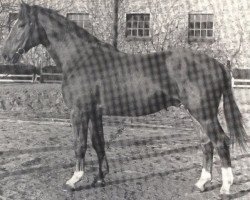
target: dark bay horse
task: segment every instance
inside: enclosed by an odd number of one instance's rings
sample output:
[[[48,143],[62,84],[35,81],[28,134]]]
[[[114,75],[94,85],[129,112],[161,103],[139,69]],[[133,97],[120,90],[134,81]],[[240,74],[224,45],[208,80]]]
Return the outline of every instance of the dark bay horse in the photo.
[[[224,66],[214,59],[206,55],[195,53],[188,49],[175,49],[163,52],[144,55],[133,55],[120,52],[110,45],[102,42],[55,11],[37,6],[32,6],[22,3],[18,19],[11,31],[3,49],[3,55],[5,59],[15,63],[23,53],[28,52],[31,48],[40,44],[45,47],[58,66],[62,67],[63,75],[62,91],[65,102],[71,110],[71,119],[73,127],[75,144],[76,167],[73,177],[65,183],[74,189],[76,182],[81,180],[84,174],[84,163],[87,144],[87,133],[90,120],[93,128],[91,136],[93,147],[97,154],[99,165],[99,171],[97,183],[104,184],[104,178],[103,163],[108,168],[108,164],[105,153],[105,145],[102,121],[102,115],[138,116],[153,113],[171,106],[177,106],[184,105],[200,127],[199,135],[203,153],[203,167],[200,179],[195,185],[203,192],[205,188],[205,184],[212,180],[212,169],[214,148],[216,149],[221,160],[222,170],[222,186],[220,191],[221,195],[228,195],[233,181],[229,148],[229,144],[236,140],[243,149],[247,136],[242,123],[242,118],[232,93],[230,73]],[[219,103],[222,97],[227,124],[230,131],[230,139],[224,132],[217,118]]]

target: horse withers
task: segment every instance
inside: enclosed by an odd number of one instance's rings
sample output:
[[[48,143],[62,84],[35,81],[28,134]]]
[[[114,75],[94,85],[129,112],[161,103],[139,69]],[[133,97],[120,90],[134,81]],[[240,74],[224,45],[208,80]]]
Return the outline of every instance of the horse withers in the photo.
[[[73,127],[75,146],[76,166],[74,174],[65,184],[74,189],[76,184],[84,176],[85,156],[87,145],[88,125],[91,120],[92,126],[91,140],[97,154],[99,166],[99,173],[96,183],[104,185],[104,179],[103,164],[105,160],[107,170],[108,166],[106,155],[102,119],[102,115],[138,116],[150,114],[171,106],[177,106],[184,105],[200,128],[199,135],[203,153],[203,167],[200,179],[195,185],[199,190],[204,191],[206,183],[210,182],[212,178],[213,152],[215,147],[221,160],[222,170],[222,186],[220,191],[221,195],[228,195],[233,181],[229,145],[236,140],[240,146],[244,148],[247,136],[242,123],[242,117],[232,93],[230,73],[222,64],[207,55],[195,53],[188,49],[175,49],[163,52],[143,55],[135,55],[119,52],[113,46],[102,42],[82,28],[78,27],[75,23],[60,15],[56,11],[38,6],[32,6],[22,3],[18,19],[11,31],[2,52],[5,59],[13,63],[17,62],[21,55],[40,44],[46,48],[57,65],[62,68],[63,75],[62,90],[65,103],[71,110],[71,120]],[[217,117],[219,104],[222,97],[227,125],[230,132],[230,139],[223,131]]]

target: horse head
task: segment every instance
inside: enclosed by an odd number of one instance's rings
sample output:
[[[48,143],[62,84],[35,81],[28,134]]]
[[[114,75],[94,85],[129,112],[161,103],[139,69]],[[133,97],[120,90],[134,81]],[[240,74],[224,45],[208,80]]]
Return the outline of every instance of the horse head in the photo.
[[[21,3],[19,14],[19,16],[12,29],[11,30],[3,48],[3,50],[2,54],[5,60],[6,60],[12,63],[16,63],[24,53],[29,51],[31,48],[41,44],[41,35],[43,31],[42,27],[39,25],[37,13],[35,7],[24,3]]]

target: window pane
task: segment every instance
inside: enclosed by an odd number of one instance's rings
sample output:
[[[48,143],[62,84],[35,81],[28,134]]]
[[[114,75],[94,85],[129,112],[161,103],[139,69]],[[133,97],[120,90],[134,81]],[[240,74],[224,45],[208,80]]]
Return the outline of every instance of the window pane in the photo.
[[[201,17],[201,21],[204,22],[208,21],[207,20],[207,15],[203,14]]]
[[[201,37],[206,37],[206,30],[201,30]]]
[[[199,37],[200,35],[200,30],[195,30],[195,36]]]
[[[208,37],[212,37],[213,35],[213,30],[207,30],[207,35]]]
[[[195,28],[198,29],[200,29],[200,22],[196,22],[195,24]]]
[[[134,21],[138,21],[138,15],[133,15],[133,19]]]
[[[214,15],[211,14],[207,15],[207,21],[213,21],[213,16]]]
[[[128,29],[126,33],[127,36],[132,36],[132,30],[130,29]]]
[[[214,28],[213,27],[213,22],[208,22],[207,24],[207,28],[210,29]]]
[[[132,26],[131,22],[127,22],[127,27],[129,28],[133,27]]]
[[[138,24],[138,28],[143,28],[143,24],[144,24],[141,20]]]
[[[127,14],[127,21],[131,21],[132,19],[132,15],[131,14]]]
[[[192,14],[190,14],[189,17],[190,22],[194,22],[194,15]]]
[[[194,23],[192,22],[189,23],[189,28],[194,29]]]
[[[141,13],[141,15],[138,15],[138,20],[140,21],[144,21],[144,17]]]
[[[207,27],[207,23],[206,22],[202,22],[201,25],[201,29],[206,29]]]
[[[144,21],[149,21],[150,19],[150,15],[149,14],[145,14],[144,17]]]
[[[132,31],[132,36],[137,36],[137,31],[138,30],[134,29]]]
[[[144,36],[150,36],[149,31],[149,29],[144,29]]]
[[[144,28],[149,28],[149,22],[144,22]]]
[[[189,36],[194,36],[194,30],[189,30]]]
[[[196,21],[200,21],[201,20],[201,16],[198,14],[197,13],[194,17],[195,22]]]
[[[143,34],[143,29],[138,29],[138,36],[141,36],[142,38]]]
[[[137,22],[133,22],[133,28],[137,28]]]

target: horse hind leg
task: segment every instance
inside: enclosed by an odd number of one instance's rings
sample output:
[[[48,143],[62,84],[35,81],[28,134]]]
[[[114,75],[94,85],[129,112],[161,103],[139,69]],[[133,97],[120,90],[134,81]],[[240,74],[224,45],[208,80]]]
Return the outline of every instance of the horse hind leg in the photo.
[[[233,183],[233,175],[231,165],[231,161],[229,147],[229,138],[224,132],[219,122],[217,117],[215,117],[215,118],[211,120],[207,120],[203,122],[203,127],[205,127],[207,131],[208,135],[210,139],[217,151],[221,161],[222,179],[222,186],[220,190],[220,194],[223,195],[229,195],[230,193],[230,188]]]
[[[205,191],[205,187],[207,183],[211,182],[212,178],[212,174],[213,160],[213,152],[214,148],[211,142],[210,141],[204,144],[201,144],[202,148],[203,156],[203,166],[200,178],[196,183],[195,185],[201,192]]]
[[[84,174],[85,156],[87,148],[87,143],[88,123],[88,116],[83,114],[79,109],[73,109],[71,113],[71,120],[73,128],[74,136],[74,144],[76,160],[76,164],[75,171],[73,175],[66,183],[67,186],[71,189],[75,189],[75,184],[81,180],[83,178]]]
[[[205,187],[207,183],[211,182],[212,178],[213,159],[214,148],[212,143],[207,135],[205,131],[202,127],[200,123],[189,113],[189,114],[193,121],[195,125],[197,133],[199,133],[200,140],[201,142],[201,146],[203,154],[203,159],[202,166],[203,166],[200,178],[199,179],[196,183],[195,186],[198,190],[202,192],[205,191]]]
[[[93,183],[94,187],[97,183],[97,185],[104,186],[105,184],[104,178],[105,176],[109,171],[109,167],[105,151],[105,144],[103,127],[102,120],[102,108],[97,105],[95,109],[93,111],[91,115],[92,129],[92,136],[91,136],[93,148],[94,148],[97,154],[99,167],[99,171],[98,175],[95,179]],[[103,169],[103,163],[105,159],[106,165],[106,171],[104,174]]]

